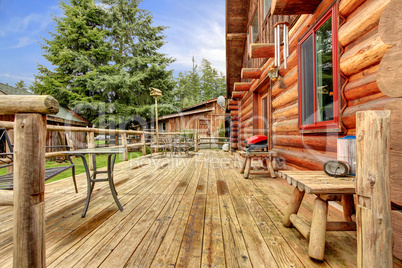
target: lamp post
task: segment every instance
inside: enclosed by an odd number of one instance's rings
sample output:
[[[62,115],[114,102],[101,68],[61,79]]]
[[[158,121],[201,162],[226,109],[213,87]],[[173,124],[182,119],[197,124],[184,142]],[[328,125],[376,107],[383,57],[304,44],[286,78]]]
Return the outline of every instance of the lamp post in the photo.
[[[156,144],[159,145],[159,132],[158,117],[157,102],[157,98],[163,95],[160,89],[155,89],[157,88],[150,87],[150,96],[156,97],[155,98],[155,111],[156,129]]]

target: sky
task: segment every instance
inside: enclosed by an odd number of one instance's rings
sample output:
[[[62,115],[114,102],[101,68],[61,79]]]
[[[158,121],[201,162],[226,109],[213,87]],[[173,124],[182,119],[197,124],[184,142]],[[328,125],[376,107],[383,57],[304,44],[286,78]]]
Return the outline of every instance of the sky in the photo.
[[[192,66],[192,59],[194,55],[196,63],[200,65],[202,58],[209,60],[214,68],[225,74],[225,0],[146,0],[141,3],[139,7],[150,11],[154,17],[154,25],[160,25],[169,27],[164,33],[167,43],[160,51],[177,60],[168,69],[174,69],[174,74],[191,70]],[[37,72],[37,65],[41,64],[51,68],[51,64],[44,59],[41,47],[42,37],[49,38],[48,31],[53,32],[54,25],[51,17],[63,15],[58,6],[58,0],[0,0],[0,82],[12,85],[21,80],[30,85],[34,80],[34,76]]]

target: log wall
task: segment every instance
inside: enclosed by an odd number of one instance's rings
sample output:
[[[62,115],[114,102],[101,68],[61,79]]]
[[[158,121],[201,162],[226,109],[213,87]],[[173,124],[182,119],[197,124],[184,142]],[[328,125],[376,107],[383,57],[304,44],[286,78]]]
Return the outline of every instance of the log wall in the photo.
[[[336,159],[337,143],[337,138],[356,134],[356,115],[357,111],[374,110],[381,110],[391,107],[396,113],[401,109],[391,103],[400,100],[385,91],[381,91],[377,83],[377,75],[381,61],[397,41],[389,42],[379,29],[380,20],[388,4],[394,0],[343,0],[339,1],[323,0],[313,14],[302,15],[297,17],[273,16],[269,19],[260,22],[260,33],[257,42],[274,42],[270,37],[272,30],[271,21],[286,20],[293,20],[290,28],[288,68],[284,70],[282,65],[280,69],[281,79],[276,82],[272,81],[272,89],[269,82],[264,81],[264,75],[273,65],[273,59],[248,59],[248,46],[244,48],[243,68],[261,68],[262,74],[259,79],[248,80],[252,85],[250,91],[245,94],[239,102],[239,123],[240,142],[253,134],[253,130],[259,126],[253,118],[262,112],[253,98],[253,93],[270,91],[272,96],[271,101],[271,111],[272,149],[277,151],[279,156],[285,159],[287,169],[314,170],[322,170],[325,161]],[[299,130],[297,44],[304,35],[326,12],[334,3],[338,5],[339,22],[338,31],[339,59],[340,73],[342,77],[340,85],[340,118],[341,126],[339,133],[329,133],[301,134]],[[402,189],[402,181],[396,179],[391,176],[392,180],[391,191],[391,201],[401,207],[400,192],[396,193],[396,189]],[[394,224],[395,239],[396,243],[394,253],[398,258],[402,258],[401,248],[402,229],[400,224]],[[248,23],[253,20],[255,10],[261,1],[251,0]],[[401,169],[398,158],[391,155],[391,166],[400,173]],[[397,135],[396,131],[400,131],[400,127],[394,127],[391,136]],[[394,212],[393,221],[397,223],[396,216],[400,216],[400,212]],[[396,79],[401,76],[388,74]],[[239,148],[245,145],[239,142]],[[395,147],[390,150],[401,150]],[[389,30],[390,26],[382,28]],[[396,65],[392,70],[398,69]],[[398,88],[398,83],[394,83]]]

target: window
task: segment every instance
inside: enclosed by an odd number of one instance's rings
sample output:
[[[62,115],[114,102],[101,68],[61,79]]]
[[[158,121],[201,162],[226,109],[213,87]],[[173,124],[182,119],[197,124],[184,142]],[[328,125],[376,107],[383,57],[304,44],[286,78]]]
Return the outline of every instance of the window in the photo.
[[[271,0],[264,0],[264,11],[265,17],[267,16],[270,11],[271,4]]]
[[[252,23],[251,32],[251,42],[255,42],[257,38],[259,29],[258,28],[258,8],[255,13],[255,15]]]
[[[335,6],[302,38],[298,45],[299,65],[299,111],[300,129],[319,129],[338,128],[339,122],[339,105],[338,100],[339,90],[338,86],[339,82],[338,54],[337,37],[337,28],[336,11]]]
[[[267,97],[264,97],[262,100],[262,131],[262,135],[268,136],[268,130],[269,126],[268,119],[268,106]]]

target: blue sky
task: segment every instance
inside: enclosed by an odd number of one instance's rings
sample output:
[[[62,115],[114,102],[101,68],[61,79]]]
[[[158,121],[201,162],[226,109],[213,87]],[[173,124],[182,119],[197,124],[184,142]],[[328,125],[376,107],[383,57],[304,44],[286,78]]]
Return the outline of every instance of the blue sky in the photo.
[[[199,65],[203,57],[209,60],[214,68],[225,73],[225,0],[215,0],[148,0],[141,3],[139,7],[152,11],[155,25],[161,25],[170,27],[165,31],[167,44],[160,51],[176,59],[175,63],[171,65],[169,69],[174,69],[176,74],[180,71],[190,70],[192,65],[191,56],[195,56],[196,61]],[[52,67],[42,56],[43,52],[40,47],[41,37],[48,37],[47,31],[53,31],[52,15],[57,16],[61,15],[57,0],[0,0],[0,82],[12,85],[23,79],[27,84],[32,83],[37,72],[37,64],[41,64]]]

